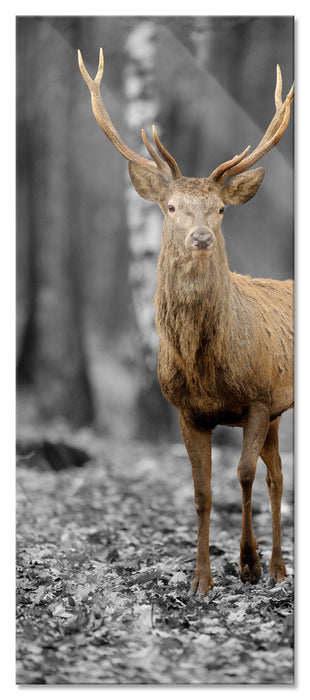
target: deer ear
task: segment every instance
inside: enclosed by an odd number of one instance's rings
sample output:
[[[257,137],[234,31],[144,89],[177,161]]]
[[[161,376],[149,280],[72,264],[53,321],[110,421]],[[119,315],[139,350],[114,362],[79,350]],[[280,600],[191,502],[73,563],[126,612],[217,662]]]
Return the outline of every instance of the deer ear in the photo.
[[[131,181],[138,194],[145,199],[160,203],[163,199],[166,193],[167,185],[162,180],[159,174],[153,173],[151,172],[140,164],[130,161],[128,167]]]
[[[224,203],[235,205],[246,203],[249,200],[255,195],[260,186],[265,174],[264,168],[260,167],[238,175],[228,182],[222,189],[222,195]]]

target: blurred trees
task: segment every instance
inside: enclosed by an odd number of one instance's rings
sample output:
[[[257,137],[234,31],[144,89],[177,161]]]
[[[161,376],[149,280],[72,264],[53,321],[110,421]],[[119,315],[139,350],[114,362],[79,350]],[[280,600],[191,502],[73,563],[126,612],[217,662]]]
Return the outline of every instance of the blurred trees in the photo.
[[[162,214],[158,207],[153,207],[136,193],[128,176],[126,193],[128,237],[130,253],[129,268],[129,275],[133,307],[138,336],[136,342],[141,378],[140,389],[137,395],[137,418],[143,434],[149,438],[154,437],[154,429],[160,433],[169,434],[173,415],[169,403],[163,400],[156,373],[157,365],[158,337],[155,328],[155,310],[153,304],[153,299],[156,289],[156,277],[157,261],[159,253],[162,223]],[[155,22],[146,18],[136,24],[128,35],[125,46],[124,86],[125,102],[125,120],[132,134],[133,150],[145,157],[146,151],[141,136],[141,129],[144,128],[152,141],[152,124],[156,124],[159,135],[162,130],[162,119],[161,108],[155,75],[156,57],[158,49],[158,28]]]
[[[26,389],[36,405],[38,417],[65,417],[77,425],[92,421],[115,436],[163,434],[174,429],[174,412],[160,394],[156,373],[157,340],[153,324],[154,313],[152,299],[156,284],[156,261],[163,219],[156,205],[141,200],[130,185],[126,164],[101,132],[92,115],[88,91],[78,71],[76,51],[79,46],[91,75],[96,73],[99,47],[104,47],[105,65],[102,92],[109,114],[126,143],[136,151],[143,149],[140,131],[142,125],[149,133],[154,121],[165,145],[173,154],[185,176],[205,176],[222,161],[241,151],[248,143],[257,144],[274,110],[275,65],[280,62],[286,92],[293,79],[293,19],[288,17],[159,17],[25,17],[17,19],[17,186],[18,370],[19,386]],[[293,124],[275,150],[265,157],[266,174],[263,186],[248,206],[230,209],[225,216],[224,230],[231,269],[257,276],[289,277],[293,271],[293,213],[292,166]]]
[[[93,418],[93,407],[85,359],[82,328],[79,265],[76,255],[75,231],[76,225],[71,195],[74,184],[71,180],[69,167],[71,118],[74,101],[74,82],[70,73],[67,43],[57,35],[57,43],[55,47],[53,24],[36,19],[25,25],[20,37],[23,47],[19,54],[19,99],[25,98],[24,77],[30,77],[26,84],[31,93],[31,103],[26,100],[29,110],[20,126],[18,137],[22,197],[19,201],[18,216],[19,224],[28,243],[28,250],[23,247],[28,260],[26,298],[19,350],[18,367],[19,379],[33,382],[36,388],[39,410],[45,418],[60,416],[77,425],[88,424]],[[29,56],[31,35],[34,28],[36,39],[36,54],[40,61],[40,70],[32,82],[33,66]],[[73,25],[69,30],[73,39],[74,31]]]

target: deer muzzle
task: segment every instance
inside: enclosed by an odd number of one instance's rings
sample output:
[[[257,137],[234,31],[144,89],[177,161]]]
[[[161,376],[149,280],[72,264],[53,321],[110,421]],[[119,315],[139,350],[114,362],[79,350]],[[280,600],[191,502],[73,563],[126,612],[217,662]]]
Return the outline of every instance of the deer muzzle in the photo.
[[[202,225],[192,228],[186,237],[185,242],[185,246],[190,249],[199,251],[203,250],[206,251],[210,250],[213,245],[215,241],[215,237],[211,230],[205,226]]]

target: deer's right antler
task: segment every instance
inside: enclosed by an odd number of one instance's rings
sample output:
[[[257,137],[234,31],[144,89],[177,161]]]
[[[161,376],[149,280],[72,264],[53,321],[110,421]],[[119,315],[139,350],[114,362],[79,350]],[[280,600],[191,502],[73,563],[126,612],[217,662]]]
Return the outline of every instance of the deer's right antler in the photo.
[[[80,50],[78,50],[78,56],[79,66],[82,76],[88,87],[91,95],[91,102],[94,115],[100,127],[111,142],[114,145],[121,155],[131,162],[138,163],[152,172],[158,174],[168,182],[175,179],[179,179],[182,175],[175,160],[160,141],[154,126],[153,127],[153,137],[157,148],[165,160],[163,160],[151,145],[142,129],[142,137],[145,145],[153,160],[151,161],[132,151],[123,141],[111,120],[102,100],[100,90],[100,86],[104,69],[104,60],[102,47],[100,48],[99,57],[99,62],[96,77],[92,79],[85,67]]]
[[[282,77],[280,67],[281,66],[277,65],[277,80],[275,92],[275,100],[276,112],[265,133],[259,144],[251,154],[247,155],[250,146],[241,154],[230,160],[223,163],[214,170],[208,178],[221,184],[228,178],[246,171],[257,162],[278,143],[286,129],[289,121],[290,113],[290,105],[294,97],[294,86],[293,84],[284,102],[282,102]]]

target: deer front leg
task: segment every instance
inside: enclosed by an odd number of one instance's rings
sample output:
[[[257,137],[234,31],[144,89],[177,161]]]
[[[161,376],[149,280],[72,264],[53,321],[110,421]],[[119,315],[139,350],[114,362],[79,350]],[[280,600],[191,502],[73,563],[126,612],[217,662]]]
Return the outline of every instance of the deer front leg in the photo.
[[[270,576],[277,582],[283,581],[287,575],[286,568],[283,560],[281,548],[281,503],[283,488],[283,478],[281,466],[281,460],[278,448],[278,432],[280,417],[270,423],[269,429],[267,435],[261,454],[261,456],[267,467],[267,475],[266,480],[269,492],[271,505],[272,521],[272,554],[270,564]]]
[[[194,499],[198,523],[198,536],[196,566],[194,578],[191,587],[191,592],[209,594],[209,587],[213,587],[214,583],[211,572],[209,554],[209,525],[212,502],[211,491],[211,431],[202,432],[195,429],[190,422],[185,419],[184,415],[180,412],[179,417],[182,434],[184,441],[192,466],[192,473],[194,485]]]
[[[269,424],[269,413],[268,408],[260,404],[251,406],[243,426],[243,445],[242,452],[238,467],[238,476],[242,491],[242,530],[240,544],[240,559],[239,563],[240,579],[244,583],[248,582],[254,584],[258,582],[261,576],[261,568],[259,558],[256,551],[257,545],[253,532],[252,521],[252,488],[256,472],[257,460],[264,444]]]

